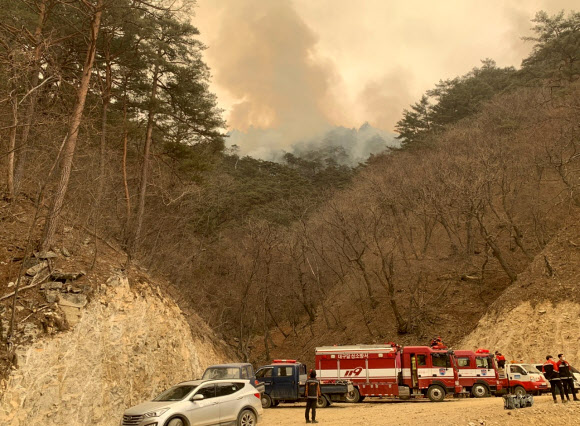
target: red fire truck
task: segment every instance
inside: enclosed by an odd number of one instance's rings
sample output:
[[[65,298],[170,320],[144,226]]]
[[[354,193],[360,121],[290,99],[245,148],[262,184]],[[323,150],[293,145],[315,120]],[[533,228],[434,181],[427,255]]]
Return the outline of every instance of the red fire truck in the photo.
[[[489,350],[479,349],[475,352],[467,350],[455,350],[454,353],[458,370],[459,384],[468,392],[473,396],[477,398],[486,397],[502,390],[502,384],[500,380],[494,357]]]
[[[402,347],[391,343],[384,345],[329,346],[316,348],[316,368],[321,381],[350,380],[354,386],[354,390],[348,395],[347,402],[359,402],[367,396],[392,396],[404,399],[427,396],[431,401],[442,401],[448,393],[459,394],[462,390],[458,377],[453,352],[446,349],[423,346],[410,346]]]

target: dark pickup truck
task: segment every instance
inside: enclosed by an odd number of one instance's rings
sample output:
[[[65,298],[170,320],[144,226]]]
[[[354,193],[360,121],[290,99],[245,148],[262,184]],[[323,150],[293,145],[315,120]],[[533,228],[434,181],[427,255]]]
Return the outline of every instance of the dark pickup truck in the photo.
[[[252,364],[246,363],[232,363],[228,364],[214,365],[207,368],[202,376],[202,380],[233,379],[245,379],[250,380],[250,383],[258,390],[260,394],[264,394],[265,388],[263,383],[259,382],[256,378]]]
[[[307,372],[306,365],[292,360],[274,360],[272,364],[260,367],[256,373],[256,377],[258,381],[264,383],[265,389],[261,399],[263,408],[268,408],[272,406],[276,406],[280,403],[289,402],[305,401],[305,383],[307,379]],[[318,408],[324,408],[332,402],[345,402],[348,395],[354,389],[351,382],[345,381],[341,381],[330,383],[325,383],[321,380],[321,390],[322,396],[318,398],[317,405]]]

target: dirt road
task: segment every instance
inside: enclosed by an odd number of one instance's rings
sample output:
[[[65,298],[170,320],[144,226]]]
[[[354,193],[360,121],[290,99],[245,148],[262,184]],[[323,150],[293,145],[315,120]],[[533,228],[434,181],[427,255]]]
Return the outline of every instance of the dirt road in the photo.
[[[317,420],[322,424],[337,426],[344,425],[420,425],[437,424],[470,426],[491,425],[580,425],[580,402],[573,402],[565,404],[554,404],[550,396],[534,397],[534,407],[516,410],[504,410],[502,398],[494,397],[479,399],[449,399],[437,404],[424,400],[407,402],[369,398],[362,403],[354,404],[336,403],[327,408],[317,410]],[[278,407],[264,410],[263,424],[268,426],[305,424],[304,415],[305,404],[282,404]]]

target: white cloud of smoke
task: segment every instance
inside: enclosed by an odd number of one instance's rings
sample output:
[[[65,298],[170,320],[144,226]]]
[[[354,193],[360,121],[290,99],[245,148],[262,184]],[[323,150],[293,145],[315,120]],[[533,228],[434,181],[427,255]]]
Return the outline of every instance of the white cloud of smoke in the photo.
[[[531,49],[531,44],[523,42],[519,37],[529,34],[535,12],[542,9],[552,13],[577,6],[573,0],[490,0],[486,2],[471,0],[436,2],[429,0],[366,0],[359,2],[343,0],[200,0],[194,24],[200,28],[204,42],[209,46],[205,56],[213,72],[212,86],[226,111],[229,129],[237,129],[235,141],[241,152],[266,158],[271,151],[290,150],[299,141],[323,140],[328,131],[335,126],[359,127],[364,121],[383,130],[392,131],[404,108],[415,101],[439,80],[464,74],[487,57],[495,59],[500,66],[518,65]]]

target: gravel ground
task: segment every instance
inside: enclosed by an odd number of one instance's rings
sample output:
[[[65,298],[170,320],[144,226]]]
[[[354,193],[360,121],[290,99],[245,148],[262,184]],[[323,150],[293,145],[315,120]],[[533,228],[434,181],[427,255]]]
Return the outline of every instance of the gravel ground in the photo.
[[[580,425],[580,402],[573,402],[565,404],[553,404],[551,396],[534,397],[534,407],[515,410],[503,410],[503,398],[495,397],[480,399],[448,399],[440,403],[433,403],[427,400],[421,400],[406,402],[394,400],[370,398],[359,404],[336,403],[327,408],[317,410],[317,418],[319,424],[336,425],[422,425],[435,424],[472,426],[491,425]],[[263,425],[292,425],[305,423],[304,416],[305,403],[300,404],[282,404],[278,407],[264,410]]]

